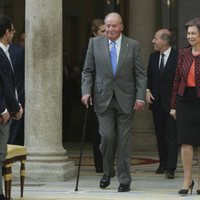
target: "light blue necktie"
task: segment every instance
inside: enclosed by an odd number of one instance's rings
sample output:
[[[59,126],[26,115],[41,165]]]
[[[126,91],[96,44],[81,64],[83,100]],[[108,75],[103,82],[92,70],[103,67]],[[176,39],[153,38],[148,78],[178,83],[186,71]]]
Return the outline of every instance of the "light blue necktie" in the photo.
[[[110,51],[111,60],[112,68],[114,76],[116,75],[117,67],[117,51],[115,46],[116,44],[115,40],[114,42],[111,42],[111,46],[112,44]]]

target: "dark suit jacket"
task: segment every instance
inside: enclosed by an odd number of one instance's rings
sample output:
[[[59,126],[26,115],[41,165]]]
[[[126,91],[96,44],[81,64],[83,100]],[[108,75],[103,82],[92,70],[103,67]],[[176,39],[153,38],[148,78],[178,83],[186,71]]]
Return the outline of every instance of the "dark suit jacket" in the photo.
[[[164,70],[160,76],[159,67],[159,60],[160,52],[155,52],[150,55],[147,72],[147,87],[151,92],[155,99],[152,105],[151,106],[152,110],[156,110],[160,104],[165,111],[168,112],[170,111],[170,104],[172,91],[174,78],[175,74],[175,70],[177,65],[177,52],[173,49],[172,49],[169,56],[165,66]]]
[[[183,96],[186,87],[188,74],[193,61],[194,61],[195,58],[195,74],[196,92],[198,97],[200,97],[200,56],[193,56],[191,51],[192,49],[192,47],[187,47],[189,48],[182,49],[179,51],[178,58],[177,68],[174,81],[173,93],[172,94],[171,107],[174,108],[176,107],[176,95],[178,94],[181,96]]]
[[[5,108],[5,100],[3,94],[2,80],[2,74],[0,71],[0,113],[4,112]]]
[[[19,100],[19,101],[22,105],[24,108],[25,91],[25,83],[24,85],[25,72],[24,68],[25,54],[24,49],[18,45],[14,45],[12,43],[9,47],[9,52],[12,63],[14,69],[14,73],[15,81],[17,89]]]
[[[119,104],[123,112],[126,113],[132,112],[134,106],[135,100],[144,100],[145,98],[146,79],[145,72],[140,54],[139,44],[136,40],[126,37],[123,34],[121,42],[121,47],[118,62],[116,76],[113,75],[112,68],[110,60],[110,53],[109,46],[107,38],[102,36],[91,38],[89,44],[87,53],[82,74],[82,95],[88,94],[92,95],[92,88],[94,83],[94,106],[96,112],[103,113],[107,108],[111,100],[114,93]]]
[[[14,113],[18,112],[20,108],[15,96],[15,84],[14,75],[9,61],[4,51],[0,47],[0,89],[1,93],[0,94],[0,113],[4,111],[7,108],[10,113]]]

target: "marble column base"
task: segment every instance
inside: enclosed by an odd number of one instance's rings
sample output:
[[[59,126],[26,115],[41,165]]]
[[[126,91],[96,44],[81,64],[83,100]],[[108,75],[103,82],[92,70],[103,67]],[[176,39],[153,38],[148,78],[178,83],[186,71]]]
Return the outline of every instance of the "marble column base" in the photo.
[[[73,161],[69,161],[67,156],[62,154],[57,153],[53,155],[51,154],[53,153],[47,154],[48,153],[42,154],[38,154],[29,153],[27,157],[27,160],[25,164],[26,172],[25,181],[32,182],[62,182],[72,178],[76,175],[77,171],[75,165]],[[15,175],[19,174],[15,170]]]

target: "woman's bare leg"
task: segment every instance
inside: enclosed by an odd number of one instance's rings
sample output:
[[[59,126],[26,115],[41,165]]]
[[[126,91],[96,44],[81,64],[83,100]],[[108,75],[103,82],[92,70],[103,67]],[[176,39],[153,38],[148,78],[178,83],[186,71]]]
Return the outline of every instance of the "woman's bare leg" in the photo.
[[[185,189],[188,189],[191,184],[192,180],[192,168],[193,152],[193,147],[192,145],[182,144],[181,147],[181,155],[183,167],[184,173],[184,178],[183,187],[181,188]]]

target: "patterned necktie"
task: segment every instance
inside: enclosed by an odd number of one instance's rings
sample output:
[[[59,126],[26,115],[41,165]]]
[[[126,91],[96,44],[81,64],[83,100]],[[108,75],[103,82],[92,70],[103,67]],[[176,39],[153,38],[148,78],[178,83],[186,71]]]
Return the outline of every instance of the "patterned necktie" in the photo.
[[[111,60],[112,68],[114,76],[116,75],[117,67],[117,52],[115,44],[116,46],[116,42],[111,42],[111,46],[112,44],[110,51]]]
[[[159,66],[160,72],[161,75],[164,69],[164,58],[165,54],[163,52],[161,55],[160,68]]]

